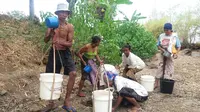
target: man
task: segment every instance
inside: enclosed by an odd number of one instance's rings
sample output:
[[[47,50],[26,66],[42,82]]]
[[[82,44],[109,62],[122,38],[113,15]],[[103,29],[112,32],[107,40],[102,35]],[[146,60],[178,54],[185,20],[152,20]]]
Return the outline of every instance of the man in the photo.
[[[145,67],[145,64],[142,59],[141,59],[137,56],[135,54],[131,53],[131,46],[128,44],[126,45],[122,48],[123,53],[122,56],[122,63],[124,67],[123,76],[123,77],[128,78],[130,78],[136,81],[135,74],[140,71]]]
[[[135,81],[125,78],[121,76],[117,76],[116,74],[108,73],[107,72],[104,76],[104,82],[107,83],[107,79],[108,77],[109,83],[110,86],[114,86],[114,89],[117,91],[118,95],[117,101],[113,108],[112,107],[112,112],[116,112],[115,111],[120,104],[121,104],[124,99],[128,101],[128,102],[132,104],[133,108],[132,106],[132,112],[138,112],[138,110],[141,110],[140,105],[139,106],[138,102],[142,102],[147,100],[148,98],[148,93],[144,87]],[[107,78],[106,77],[107,74]]]
[[[159,67],[157,72],[156,79],[155,87],[156,89],[159,85],[159,81],[162,77],[166,79],[170,79],[174,78],[172,77],[174,73],[174,65],[173,58],[175,58],[175,60],[178,56],[177,54],[180,50],[181,46],[180,41],[176,33],[173,33],[172,26],[172,24],[171,23],[168,23],[164,24],[164,33],[163,33],[159,36],[157,45],[159,50],[161,50],[161,55],[162,53],[160,60]]]
[[[70,12],[68,9],[68,4],[67,4],[62,3],[57,5],[57,11],[55,11],[55,13],[58,17],[59,21],[59,27],[56,29],[52,29],[48,28],[44,40],[47,43],[51,38],[52,42],[52,46],[53,46],[50,51],[48,59],[48,62],[46,66],[46,73],[51,73],[55,72],[53,70],[53,48],[55,48],[55,52],[56,56],[55,55],[56,66],[55,71],[56,73],[60,73],[62,67],[64,67],[64,75],[69,75],[69,78],[67,86],[67,91],[63,108],[64,109],[71,112],[75,112],[75,111],[74,107],[73,109],[70,103],[70,95],[72,91],[75,81],[76,73],[75,64],[73,60],[72,61],[72,56],[70,50],[72,44],[74,33],[74,29],[72,24],[66,22],[66,18],[69,16]],[[48,105],[46,110],[43,111],[47,112],[54,108],[55,105],[54,105],[53,101],[50,101],[49,105]]]

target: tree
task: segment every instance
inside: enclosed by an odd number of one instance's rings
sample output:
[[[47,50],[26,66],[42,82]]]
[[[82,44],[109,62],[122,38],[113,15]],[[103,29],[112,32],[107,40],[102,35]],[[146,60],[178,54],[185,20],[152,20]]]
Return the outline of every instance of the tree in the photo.
[[[150,20],[145,24],[145,28],[154,35],[155,38],[158,38],[161,33],[163,33],[163,26],[167,21],[168,23],[169,18],[168,17],[164,17],[160,19],[154,19]]]
[[[29,11],[30,19],[33,20],[34,20],[34,14],[35,16],[34,11],[34,0],[29,0]]]

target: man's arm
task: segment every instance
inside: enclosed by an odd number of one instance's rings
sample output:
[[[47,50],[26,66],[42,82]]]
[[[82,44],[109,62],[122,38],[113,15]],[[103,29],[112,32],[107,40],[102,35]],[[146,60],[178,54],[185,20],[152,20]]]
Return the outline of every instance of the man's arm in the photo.
[[[124,98],[119,95],[117,99],[117,101],[115,105],[112,109],[112,112],[114,112],[119,105],[120,105],[123,99]]]
[[[45,34],[44,42],[46,43],[49,42],[50,38],[52,38],[55,34],[54,30],[50,28],[48,28]]]
[[[127,64],[125,60],[126,56],[125,58],[125,54],[122,54],[122,63],[123,67],[127,67]]]

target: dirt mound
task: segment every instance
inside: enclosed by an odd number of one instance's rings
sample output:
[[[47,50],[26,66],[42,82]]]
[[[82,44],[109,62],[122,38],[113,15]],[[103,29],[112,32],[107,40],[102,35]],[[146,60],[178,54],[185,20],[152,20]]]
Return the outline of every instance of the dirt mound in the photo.
[[[1,67],[0,72],[6,72],[15,71],[16,69],[20,69],[22,67],[32,67],[35,65],[33,64],[38,64],[40,61],[41,53],[39,52],[39,48],[30,41],[26,41],[24,38],[18,37],[19,38],[6,39],[0,39],[0,65]]]
[[[43,35],[40,30],[40,27],[31,23],[30,22],[25,20],[21,21],[15,19],[9,16],[5,15],[0,15],[0,64],[1,68],[0,69],[0,73],[5,72],[16,71],[14,70],[19,69],[22,67],[33,67],[33,64],[38,64],[42,55],[41,51],[38,44],[34,43],[38,41],[35,40],[38,40],[39,42]]]

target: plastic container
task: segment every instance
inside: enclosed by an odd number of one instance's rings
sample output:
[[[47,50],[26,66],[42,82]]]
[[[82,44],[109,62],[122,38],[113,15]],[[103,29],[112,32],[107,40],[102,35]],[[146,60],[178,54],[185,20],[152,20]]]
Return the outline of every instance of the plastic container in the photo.
[[[164,79],[160,79],[160,91],[161,93],[172,94],[174,86],[175,81],[174,80]]]
[[[55,29],[59,27],[59,21],[57,17],[47,17],[45,20],[46,25],[48,28],[52,28]]]
[[[92,70],[91,66],[87,65],[84,67],[84,71],[88,73],[90,73]]]
[[[112,105],[113,93],[112,91],[102,90],[97,90],[92,92],[93,106],[93,112],[112,112]],[[110,91],[110,95],[109,97],[109,93]]]
[[[52,99],[51,98],[51,91],[52,93],[51,89],[52,91],[53,77],[54,73],[44,73],[40,74],[40,98],[43,100],[54,100],[59,99],[61,94],[62,86],[63,79],[63,75],[59,74],[55,74],[55,81],[54,86]]]
[[[171,57],[171,53],[167,51],[166,50],[163,54],[163,56],[167,57]]]
[[[152,92],[154,89],[155,77],[150,75],[145,75],[141,76],[141,84],[148,92]]]

